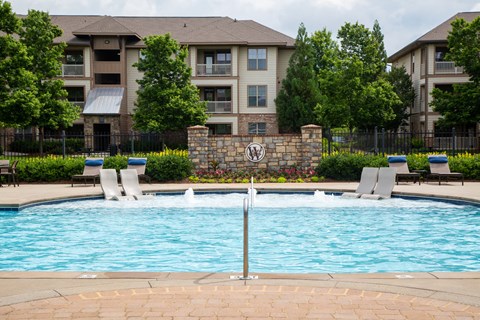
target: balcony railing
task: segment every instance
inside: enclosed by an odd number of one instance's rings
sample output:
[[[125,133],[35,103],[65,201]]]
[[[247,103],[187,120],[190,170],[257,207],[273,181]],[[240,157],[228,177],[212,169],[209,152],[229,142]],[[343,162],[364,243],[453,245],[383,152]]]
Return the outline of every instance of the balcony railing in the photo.
[[[230,101],[208,101],[207,104],[207,113],[217,113],[215,114],[224,113],[231,113],[232,111],[232,102]]]
[[[231,71],[231,64],[197,64],[197,76],[229,76],[232,74]]]
[[[83,76],[84,74],[84,65],[82,64],[75,64],[77,65],[69,64],[63,64],[62,67],[62,72],[61,76],[64,77],[74,77]]]
[[[464,74],[463,67],[459,67],[455,66],[454,62],[450,61],[437,61],[439,62],[435,62],[435,74]]]

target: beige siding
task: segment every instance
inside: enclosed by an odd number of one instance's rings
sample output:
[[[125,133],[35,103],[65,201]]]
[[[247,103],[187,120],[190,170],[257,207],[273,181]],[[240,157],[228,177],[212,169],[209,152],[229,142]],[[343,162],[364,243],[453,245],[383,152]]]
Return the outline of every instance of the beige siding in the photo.
[[[137,79],[141,79],[143,75],[139,72],[137,68],[132,66],[136,62],[138,61],[139,55],[139,49],[129,49],[126,54],[127,58],[127,111],[129,114],[133,114],[135,108],[134,104],[137,98],[136,92],[139,86],[136,81]]]
[[[85,77],[91,77],[91,52],[90,48],[86,48],[83,50],[84,56],[84,65]]]
[[[283,49],[278,51],[277,72],[277,89],[276,93],[278,94],[278,93],[282,86],[282,81],[286,76],[290,58],[294,52],[294,50],[292,49]]]
[[[277,87],[276,83],[277,75],[277,59],[278,49],[275,47],[267,47],[267,70],[248,70],[247,67],[248,59],[247,52],[247,47],[242,47],[239,51],[239,56],[238,66],[239,72],[239,113],[258,113],[267,114],[276,112],[274,101],[276,94]],[[267,85],[267,107],[251,108],[248,107],[248,96],[247,87],[250,85]]]

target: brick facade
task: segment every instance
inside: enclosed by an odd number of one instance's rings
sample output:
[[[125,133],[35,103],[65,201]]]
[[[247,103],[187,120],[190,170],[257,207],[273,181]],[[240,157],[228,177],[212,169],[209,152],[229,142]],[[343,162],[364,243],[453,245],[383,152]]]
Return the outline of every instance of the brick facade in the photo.
[[[208,127],[196,126],[188,128],[188,144],[189,158],[194,164],[196,169],[209,169],[209,164],[213,161],[218,161],[220,169],[240,170],[245,169],[261,169],[276,170],[287,167],[294,166],[299,166],[305,168],[316,167],[321,159],[322,141],[322,132],[321,127],[314,125],[302,126],[302,134],[276,135],[239,135],[217,136],[208,136]],[[251,143],[257,143],[261,145],[265,148],[265,156],[260,162],[253,162],[248,159],[246,155],[246,147]]]

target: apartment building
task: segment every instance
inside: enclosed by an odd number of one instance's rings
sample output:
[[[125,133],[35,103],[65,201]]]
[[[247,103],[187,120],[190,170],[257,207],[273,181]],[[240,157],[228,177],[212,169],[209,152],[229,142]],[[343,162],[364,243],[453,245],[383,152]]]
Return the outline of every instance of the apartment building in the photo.
[[[464,83],[469,81],[469,76],[465,74],[462,67],[456,66],[454,62],[445,60],[445,56],[448,51],[448,44],[447,37],[450,30],[452,21],[458,18],[462,18],[467,21],[471,21],[475,18],[480,15],[480,12],[463,12],[455,15],[389,57],[389,61],[394,66],[404,66],[411,77],[415,90],[417,96],[414,104],[411,108],[410,127],[411,131],[435,131],[436,123],[440,116],[436,111],[435,113],[430,105],[432,98],[431,93],[434,88],[439,88],[443,90],[451,90],[454,83]],[[478,128],[461,128],[465,131],[478,131]]]
[[[146,46],[142,40],[146,36],[170,33],[177,42],[188,46],[189,54],[187,61],[192,70],[191,82],[199,88],[201,99],[207,101],[209,118],[207,124],[212,134],[273,134],[278,133],[274,100],[281,86],[281,80],[285,77],[289,59],[294,50],[294,39],[251,20],[239,20],[223,17],[123,17],[101,16],[61,16],[51,15],[52,23],[63,29],[64,34],[56,40],[67,42],[61,75],[70,101],[82,107],[82,115],[69,130],[87,134],[106,133],[117,134],[132,131],[132,114],[134,113],[138,87],[136,80],[143,76],[133,65],[140,58],[140,50]]]

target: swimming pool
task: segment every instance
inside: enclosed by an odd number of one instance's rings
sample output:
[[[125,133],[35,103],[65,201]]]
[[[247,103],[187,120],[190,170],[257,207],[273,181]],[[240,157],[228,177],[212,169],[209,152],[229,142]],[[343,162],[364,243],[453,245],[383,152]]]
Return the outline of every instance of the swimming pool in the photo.
[[[180,195],[160,195],[151,201],[132,201],[120,202],[100,200],[71,201],[30,207],[17,212],[0,212],[0,270],[103,271],[237,272],[241,272],[243,263],[243,201],[245,193],[197,194],[191,198]],[[329,195],[267,193],[257,195],[254,208],[250,210],[250,258],[250,272],[310,273],[469,271],[480,271],[480,207],[427,200],[410,200],[395,198],[378,201],[355,199],[343,199]]]

